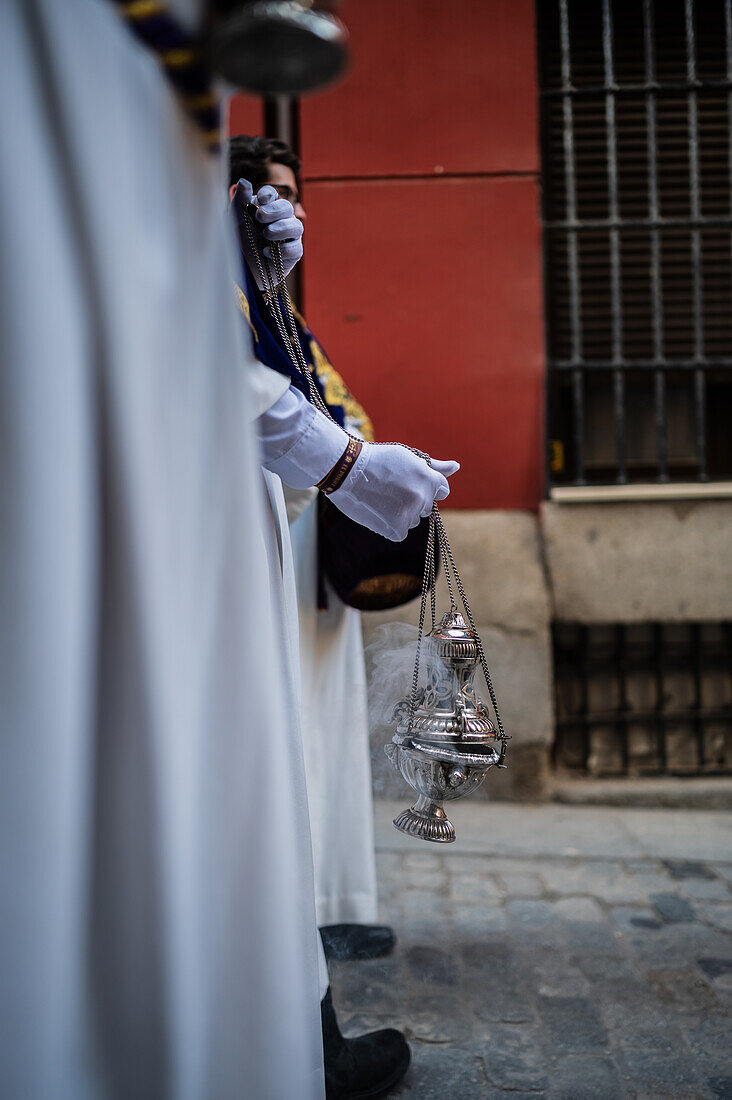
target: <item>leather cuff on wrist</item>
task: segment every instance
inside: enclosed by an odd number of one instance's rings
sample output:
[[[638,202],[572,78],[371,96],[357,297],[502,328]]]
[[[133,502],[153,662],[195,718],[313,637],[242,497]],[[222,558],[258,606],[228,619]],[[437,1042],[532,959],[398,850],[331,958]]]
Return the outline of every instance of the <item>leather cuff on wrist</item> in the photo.
[[[330,495],[341,487],[360,454],[363,446],[362,441],[351,437],[345,450],[337,462],[321,481],[317,483],[317,487],[326,495]]]

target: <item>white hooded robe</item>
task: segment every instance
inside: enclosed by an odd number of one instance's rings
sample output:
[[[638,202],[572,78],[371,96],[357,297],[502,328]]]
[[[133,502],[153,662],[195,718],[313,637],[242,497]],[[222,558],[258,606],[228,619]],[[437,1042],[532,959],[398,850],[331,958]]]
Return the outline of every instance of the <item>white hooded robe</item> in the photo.
[[[318,970],[307,811],[300,750],[288,718],[267,584],[267,550],[250,420],[249,358],[232,296],[222,178],[151,54],[134,40],[108,0],[6,0],[0,7],[0,329],[3,333],[0,372],[0,582],[2,739],[0,743],[0,1095],[27,1100],[167,1100],[318,1100],[323,1094]]]

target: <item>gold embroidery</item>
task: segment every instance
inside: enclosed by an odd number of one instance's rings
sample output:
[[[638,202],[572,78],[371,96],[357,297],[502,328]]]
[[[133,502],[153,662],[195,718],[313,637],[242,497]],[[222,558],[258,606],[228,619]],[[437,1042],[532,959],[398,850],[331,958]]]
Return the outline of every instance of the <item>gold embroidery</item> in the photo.
[[[144,19],[159,14],[164,11],[163,3],[159,0],[128,0],[121,5],[123,13],[128,17],[134,19]]]
[[[375,438],[373,423],[363,407],[348,389],[344,381],[327,358],[322,348],[312,334],[310,334],[310,351],[314,372],[321,383],[326,403],[341,406],[352,427],[356,429],[366,441],[373,442]],[[295,316],[303,329],[309,331],[304,317],[294,308]]]
[[[315,338],[310,338],[310,352],[315,373],[322,386],[326,403],[330,405],[341,405],[346,416],[366,441],[374,441],[374,431],[372,423],[367,413],[347,388],[342,378],[329,361]]]
[[[253,334],[255,342],[258,342],[258,336],[255,328],[251,320],[251,315],[249,303],[242,289],[235,282],[234,286],[236,291],[239,309],[244,316]]]
[[[196,61],[196,55],[193,49],[182,47],[163,51],[160,55],[163,62],[168,68],[178,68],[191,65]]]

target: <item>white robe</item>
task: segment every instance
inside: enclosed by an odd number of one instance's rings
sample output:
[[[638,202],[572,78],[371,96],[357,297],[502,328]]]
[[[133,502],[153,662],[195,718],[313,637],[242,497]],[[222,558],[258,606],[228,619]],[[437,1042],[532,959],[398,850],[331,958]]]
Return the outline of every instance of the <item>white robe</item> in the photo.
[[[312,501],[291,525],[297,584],[303,705],[302,720],[315,872],[316,911],[319,925],[345,922],[372,923],[377,919],[377,904],[371,778],[364,655],[359,611],[344,605],[332,589],[328,588],[328,609],[320,612],[317,605],[317,501]]]
[[[300,758],[280,689],[282,677],[267,587],[268,554],[251,432],[246,352],[232,294],[220,177],[151,55],[134,41],[107,0],[6,0],[0,7],[0,328],[3,342],[0,376],[0,582],[2,738],[0,756],[0,1095],[27,1100],[168,1100],[316,1100],[323,1094],[317,954],[305,793]],[[68,136],[73,185],[69,192],[56,143],[59,118]],[[37,26],[52,55],[52,87],[39,60]],[[80,211],[92,245],[88,252],[74,210]]]

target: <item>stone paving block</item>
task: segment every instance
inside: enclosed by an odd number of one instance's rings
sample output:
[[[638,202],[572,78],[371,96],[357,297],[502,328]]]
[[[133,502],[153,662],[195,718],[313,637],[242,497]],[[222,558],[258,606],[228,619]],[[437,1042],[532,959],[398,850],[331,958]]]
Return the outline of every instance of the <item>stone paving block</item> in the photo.
[[[557,953],[552,953],[533,958],[533,963],[527,959],[526,966],[538,994],[543,996],[562,997],[575,997],[590,996],[592,986],[582,971],[564,956]]]
[[[401,910],[405,928],[402,938],[403,942],[413,944],[415,940],[439,944],[445,937],[452,913],[452,908],[448,899],[427,891],[408,890],[400,896]]]
[[[552,1067],[550,1073],[550,1084],[547,1096],[555,1100],[621,1100],[628,1095],[624,1087],[618,1070],[613,1060],[609,1057],[601,1055],[571,1055],[560,1059]]]
[[[476,1035],[486,1035],[486,1028],[480,1024],[488,1025],[488,1035],[495,1023],[512,1023],[519,1024],[533,1022],[536,1018],[535,1000],[534,995],[510,986],[500,988],[485,988],[471,993],[471,1006],[474,1019],[473,1028]]]
[[[676,894],[664,893],[652,894],[650,899],[656,912],[667,922],[689,922],[697,919],[696,913],[693,906],[684,898]]]
[[[505,936],[496,936],[487,943],[479,940],[467,940],[457,945],[457,953],[462,966],[466,972],[479,980],[489,980],[493,978],[515,981],[519,971],[519,961],[514,947]]]
[[[672,965],[677,965],[680,958],[692,959],[702,955],[729,956],[731,948],[729,933],[725,933],[698,920],[693,922],[678,922],[664,925],[653,942],[659,944],[659,951],[666,951],[672,955],[676,952],[676,960]]]
[[[462,947],[460,989],[465,1001],[465,1014],[472,1014],[475,1034],[486,1034],[486,1028],[479,1025],[500,1022],[523,1022],[533,1020],[536,1014],[534,1005],[535,983],[532,975],[524,970],[516,956],[511,952],[491,960],[480,960],[478,944],[467,944]]]
[[[521,871],[508,872],[504,871],[500,874],[500,879],[504,892],[512,897],[539,897],[545,892],[538,874]]]
[[[719,1003],[711,987],[698,970],[690,967],[650,970],[646,976],[660,1002],[677,1005],[680,1011],[705,1013],[714,1012],[719,1008]]]
[[[625,864],[628,869],[635,872],[651,872],[657,869],[659,861],[649,858],[643,858],[639,859],[630,859],[625,861]]]
[[[712,1095],[717,1100],[732,1100],[732,1075],[728,1076],[723,1076],[715,1075],[706,1079],[706,1083]]]
[[[406,1077],[389,1095],[394,1100],[486,1100],[493,1100],[495,1092],[488,1083],[481,1058],[459,1047],[431,1046],[414,1042],[412,1046],[412,1063]]]
[[[732,863],[728,862],[712,862],[710,865],[716,874],[725,879],[728,883],[732,884]]]
[[[664,869],[660,868],[654,871],[634,872],[632,876],[635,888],[641,893],[643,901],[648,902],[652,893],[672,892],[682,885],[676,883]]]
[[[457,996],[442,991],[440,995],[426,996],[422,988],[416,988],[407,996],[405,1014],[402,1023],[407,1035],[422,1042],[437,1043],[454,1043],[467,1037],[471,1031],[470,1020],[466,1016],[464,1001]]]
[[[603,911],[593,898],[585,897],[567,897],[552,903],[554,910],[565,926],[568,939],[574,950],[589,950],[611,954],[619,950],[618,938],[614,933]]]
[[[378,902],[378,922],[382,924],[394,927],[402,925],[401,905],[399,897],[386,895],[381,891],[379,891]]]
[[[718,956],[727,954],[729,949],[727,935],[698,921],[661,924],[659,928],[638,928],[633,932],[623,933],[623,943],[630,951],[639,964],[656,969],[677,966],[680,960],[692,960],[702,956]]]
[[[732,902],[698,902],[697,907],[703,919],[717,928],[726,932],[732,932]]]
[[[516,858],[507,858],[493,854],[485,859],[485,867],[491,874],[499,876],[506,874],[522,873],[542,876],[545,868],[552,865],[556,861],[549,859],[534,859],[529,856],[522,855]],[[462,870],[468,861],[464,858]],[[475,857],[471,857],[471,863],[475,863]],[[564,861],[557,861],[564,865]]]
[[[598,992],[601,1016],[614,1047],[653,1050],[670,1054],[684,1047],[683,1029],[677,1021],[673,1009],[657,1000],[652,987],[640,982],[628,983],[628,989],[611,993],[607,986],[601,986]]]
[[[683,1027],[685,1040],[692,1051],[697,1063],[705,1073],[716,1073],[723,1077],[732,1076],[732,1019],[729,1014],[725,1016],[720,1014],[701,1016],[697,1013],[684,1019]]]
[[[628,956],[587,953],[584,952],[577,957],[577,964],[581,971],[590,981],[600,983],[619,981],[627,982],[636,980],[638,976],[638,967]]]
[[[607,1042],[607,1036],[594,1003],[589,998],[575,997],[547,997],[539,996],[538,1001],[539,1011],[553,1049],[559,1053],[580,1052],[600,1053]]]
[[[564,895],[593,895],[608,904],[615,904],[623,902],[643,902],[648,900],[649,884],[640,876],[628,871],[622,863],[607,861],[578,861],[573,864],[561,866],[548,866],[541,872],[548,891]],[[663,889],[669,879],[653,877],[653,889]]]
[[[487,942],[492,937],[505,929],[507,925],[507,918],[504,908],[493,902],[489,901],[482,904],[462,904],[453,911],[452,924],[453,933],[458,940],[466,940],[481,939]]]
[[[561,923],[553,903],[547,900],[539,899],[511,899],[506,902],[505,908],[515,923],[520,927],[531,927],[546,930],[559,928]]]
[[[404,870],[428,873],[442,871],[446,869],[447,856],[431,850],[420,850],[404,853],[401,857],[401,865]]]
[[[382,851],[377,851],[376,856],[376,863],[377,869],[380,879],[402,869],[402,862],[405,856],[398,852]]]
[[[732,885],[722,878],[715,877],[711,879],[697,879],[691,878],[684,881],[682,887],[684,895],[696,900],[725,900],[732,901]]]
[[[714,879],[714,873],[706,864],[700,861],[688,860],[666,859],[663,862],[674,878],[681,879],[697,878],[700,879]]]
[[[542,1047],[542,1038],[538,1028],[522,1025],[495,1024],[491,1029],[490,1042],[485,1044],[483,1063],[488,1081],[502,1089],[521,1092],[534,1092],[548,1089],[547,1059]]]
[[[732,959],[728,956],[705,956],[697,959],[698,965],[707,978],[712,984],[715,991],[727,993],[732,991]]]
[[[453,908],[448,898],[429,892],[411,890],[402,892],[399,900],[405,924],[411,928],[416,921],[426,921],[433,922],[439,928],[444,928],[452,915]]]
[[[660,875],[629,873],[623,867],[612,873],[608,872],[597,876],[590,872],[586,881],[585,893],[593,895],[609,906],[624,902],[631,903],[642,903],[648,901],[650,891],[662,889],[666,883]]]
[[[657,931],[661,929],[662,925],[654,910],[647,906],[628,907],[624,906],[618,906],[611,909],[610,918],[620,931],[631,935],[636,934],[640,928],[647,931]]]
[[[705,1097],[706,1091],[690,1052],[683,1050],[676,1054],[646,1049],[637,1049],[625,1048],[616,1055],[617,1064],[624,1080],[635,1090],[648,1092],[670,1090],[670,1095],[675,1097],[687,1094],[698,1097]]]
[[[456,963],[452,953],[429,946],[415,946],[405,951],[405,964],[411,980],[420,983],[449,986],[456,978]]]
[[[456,903],[478,901],[488,899],[499,900],[505,896],[505,890],[500,886],[496,876],[477,872],[470,874],[461,872],[449,875],[449,894]]]
[[[439,868],[427,871],[403,869],[400,875],[399,887],[402,892],[416,891],[423,895],[428,892],[431,896],[446,896],[448,892],[449,879],[443,868]]]
[[[521,911],[517,917],[513,907],[530,903],[528,899],[515,899],[503,908],[508,917],[508,929],[514,937],[514,941],[521,951],[536,954],[557,953],[564,954],[569,950],[566,938],[566,931],[561,922],[550,917],[545,919],[543,913],[532,912],[527,914]],[[533,904],[538,906],[550,904],[537,899]]]

